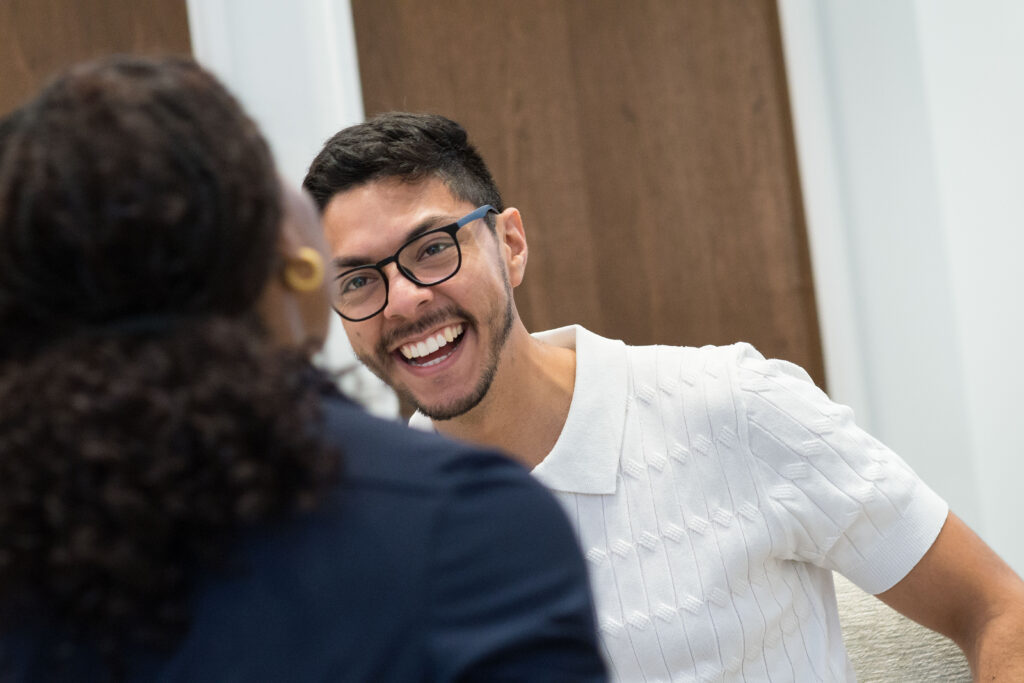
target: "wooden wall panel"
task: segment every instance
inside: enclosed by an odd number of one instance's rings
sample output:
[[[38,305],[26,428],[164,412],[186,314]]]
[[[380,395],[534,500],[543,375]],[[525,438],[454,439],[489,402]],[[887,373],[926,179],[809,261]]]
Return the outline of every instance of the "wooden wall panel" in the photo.
[[[185,0],[0,0],[0,114],[6,113],[31,97],[51,75],[76,62],[112,53],[160,54],[191,54],[191,49]]]
[[[776,9],[773,0],[468,0],[352,0],[366,114],[395,109],[440,112],[463,123],[492,168],[507,204],[522,210],[531,249],[526,281],[516,294],[521,314],[531,331],[578,321],[597,332],[633,343],[706,344],[750,340],[767,355],[797,361],[820,383],[825,382]]]

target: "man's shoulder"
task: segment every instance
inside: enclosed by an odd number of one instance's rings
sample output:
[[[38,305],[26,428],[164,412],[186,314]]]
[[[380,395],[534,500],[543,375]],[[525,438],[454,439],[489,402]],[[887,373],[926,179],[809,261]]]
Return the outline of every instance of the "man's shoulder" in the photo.
[[[750,356],[763,357],[754,346],[747,342],[739,341],[730,344],[718,345],[709,344],[700,346],[690,345],[651,344],[647,345],[626,345],[627,350],[646,352],[657,350],[663,353],[679,354],[696,358],[718,358],[737,362],[741,359]]]
[[[625,346],[631,371],[635,378],[654,382],[662,389],[668,391],[677,386],[679,382],[687,386],[693,386],[698,383],[719,383],[723,380],[728,381],[737,369],[749,363],[765,359],[750,343],[738,342],[729,345],[682,346],[658,345]]]
[[[707,370],[714,375],[715,371],[736,367],[753,362],[764,361],[764,356],[750,344],[742,341],[726,345],[709,345],[699,346],[652,344],[648,345],[630,345],[620,339],[605,337],[578,325],[571,325],[560,328],[533,333],[533,337],[547,344],[574,349],[598,362],[606,368],[610,365],[617,366],[625,362],[634,373],[640,370],[657,371],[658,362],[669,366],[680,365],[683,372]],[[429,430],[429,420],[417,421],[415,417],[409,424]]]

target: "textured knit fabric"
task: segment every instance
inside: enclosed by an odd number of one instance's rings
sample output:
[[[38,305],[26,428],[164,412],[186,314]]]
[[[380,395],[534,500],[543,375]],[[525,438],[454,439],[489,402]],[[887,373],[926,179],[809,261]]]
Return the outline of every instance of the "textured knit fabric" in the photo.
[[[557,502],[521,466],[501,456],[373,418],[339,399],[330,402],[326,435],[345,450],[342,486],[313,514],[274,529],[265,529],[240,542],[226,576],[209,576],[196,591],[192,627],[171,656],[134,656],[133,681],[552,681],[605,681],[593,618],[585,565],[571,528]],[[52,653],[60,650],[55,632],[44,625],[0,637],[0,658],[14,669],[0,667],[0,681],[104,680],[86,651],[58,673],[49,668]]]
[[[839,571],[869,593],[883,592],[907,574],[934,541],[947,515],[947,505],[915,476],[899,457],[854,425],[850,409],[831,403],[800,368],[784,361],[767,361],[748,344],[706,348],[628,347],[574,326],[535,335],[551,344],[576,349],[576,380],[570,412],[556,445],[533,474],[555,492],[573,522],[589,565],[603,644],[614,678],[624,681],[838,681],[855,679],[843,646],[830,569]]]

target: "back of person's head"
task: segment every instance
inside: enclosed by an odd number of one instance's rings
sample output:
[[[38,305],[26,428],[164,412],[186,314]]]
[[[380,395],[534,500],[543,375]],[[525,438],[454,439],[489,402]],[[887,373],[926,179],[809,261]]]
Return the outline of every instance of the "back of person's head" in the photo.
[[[19,331],[0,340],[0,357],[27,344],[29,348],[80,326],[102,326],[138,318],[190,314],[237,314],[252,307],[269,272],[280,224],[280,191],[270,154],[258,131],[227,92],[212,77],[189,60],[155,62],[121,59],[80,65],[49,86],[18,114],[6,143],[0,175],[0,316],[4,329]]]
[[[0,144],[0,601],[0,630],[20,627],[27,613],[58,623],[73,640],[91,643],[114,662],[131,642],[171,644],[188,624],[188,596],[195,569],[216,561],[227,538],[239,528],[311,505],[331,482],[338,457],[316,437],[321,388],[301,354],[282,351],[268,339],[255,311],[278,265],[283,193],[265,140],[229,93],[209,74],[190,60],[116,57],[71,68],[4,123]]]
[[[441,178],[455,197],[475,205],[489,204],[500,212],[504,209],[499,191],[486,165],[474,147],[469,143],[466,131],[457,123],[440,115],[393,112],[378,115],[363,123],[343,129],[331,138],[313,161],[303,183],[322,211],[333,195],[370,182],[394,179],[404,182],[415,183],[434,177]]]

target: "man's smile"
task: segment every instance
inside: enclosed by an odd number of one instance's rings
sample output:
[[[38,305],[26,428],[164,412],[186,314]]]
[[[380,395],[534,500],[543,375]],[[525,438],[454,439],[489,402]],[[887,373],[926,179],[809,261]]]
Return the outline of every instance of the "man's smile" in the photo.
[[[421,339],[408,342],[400,346],[398,350],[408,364],[418,367],[428,367],[441,362],[452,354],[460,341],[465,328],[462,322],[454,325],[449,325]]]

